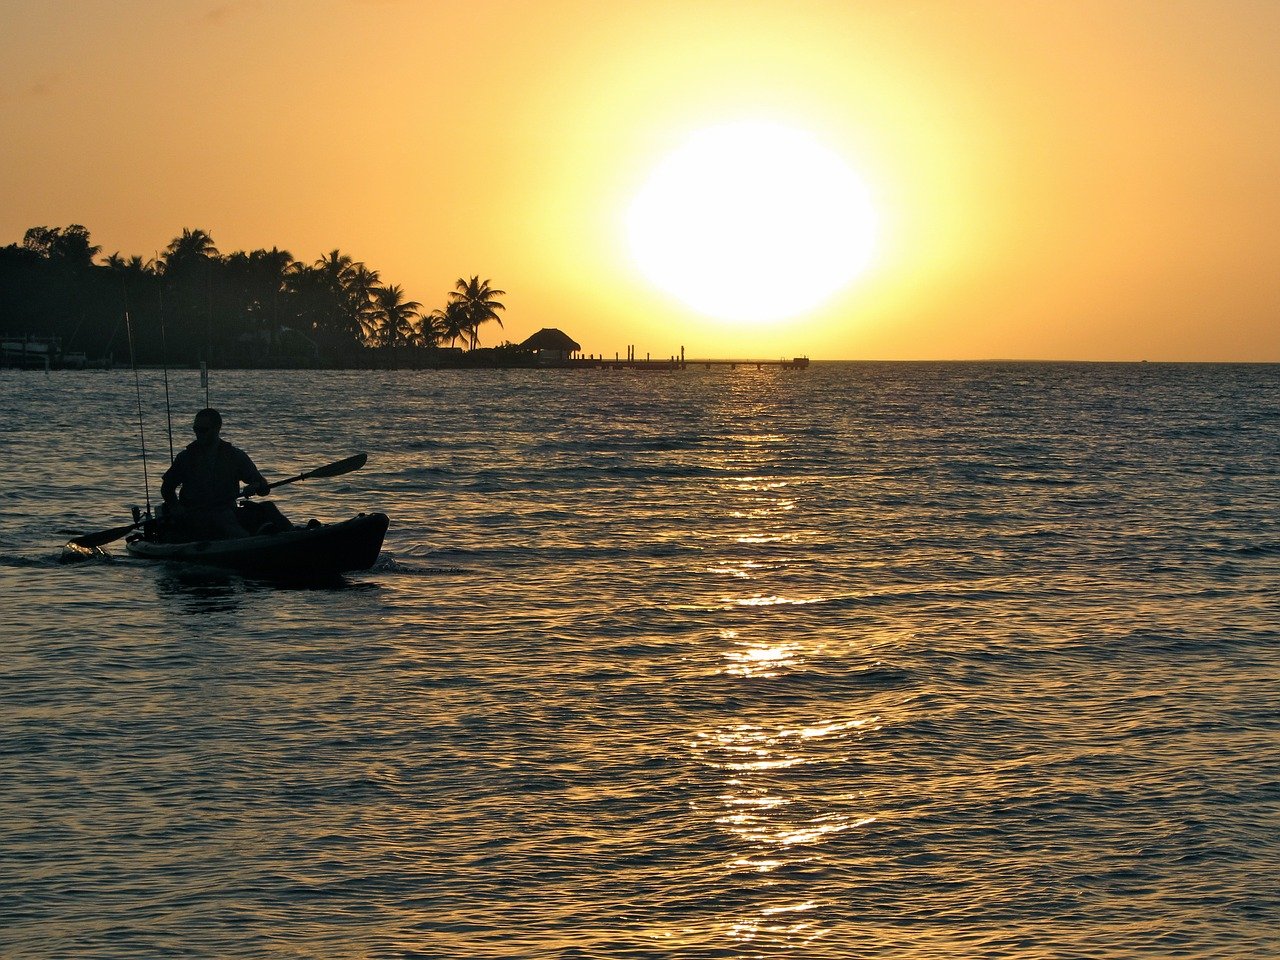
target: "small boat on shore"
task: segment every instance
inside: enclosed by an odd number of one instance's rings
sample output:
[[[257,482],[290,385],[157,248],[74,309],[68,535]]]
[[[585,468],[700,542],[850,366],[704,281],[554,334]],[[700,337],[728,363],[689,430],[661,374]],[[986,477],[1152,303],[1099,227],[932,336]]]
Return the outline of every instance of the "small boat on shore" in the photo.
[[[328,524],[314,523],[280,531],[232,539],[167,543],[148,538],[145,532],[132,535],[126,541],[126,551],[135,558],[219,567],[262,578],[280,580],[311,580],[337,576],[343,573],[369,569],[377,560],[389,522],[383,513],[362,514],[345,521]]]

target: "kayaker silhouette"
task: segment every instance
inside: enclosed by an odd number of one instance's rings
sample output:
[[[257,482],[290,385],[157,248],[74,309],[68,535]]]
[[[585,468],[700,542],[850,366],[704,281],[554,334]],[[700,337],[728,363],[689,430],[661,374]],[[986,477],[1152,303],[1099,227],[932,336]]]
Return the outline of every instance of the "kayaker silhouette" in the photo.
[[[236,509],[243,482],[245,495],[265,495],[271,488],[248,454],[219,437],[223,418],[215,408],[204,408],[195,415],[192,428],[196,439],[177,455],[163,477],[161,492],[164,502],[161,518],[163,539],[171,541],[238,538],[253,534],[288,529],[292,526],[274,504],[259,502]]]

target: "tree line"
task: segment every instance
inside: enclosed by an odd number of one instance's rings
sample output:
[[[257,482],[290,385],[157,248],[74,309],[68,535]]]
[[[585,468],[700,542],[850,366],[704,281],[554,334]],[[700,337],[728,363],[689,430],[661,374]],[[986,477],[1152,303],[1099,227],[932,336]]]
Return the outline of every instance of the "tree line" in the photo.
[[[309,264],[276,247],[221,254],[207,230],[186,229],[152,259],[115,253],[103,257],[84,226],[75,224],[65,227],[31,227],[20,243],[0,248],[0,333],[60,338],[63,352],[82,352],[91,359],[128,356],[130,331],[138,363],[192,363],[205,360],[221,364],[260,365],[274,362],[364,365],[371,349],[398,348],[478,347],[481,327],[494,320],[501,326],[502,292],[477,276],[459,278],[440,309],[426,310],[420,302],[409,299],[400,285],[383,282],[379,272],[335,248]]]

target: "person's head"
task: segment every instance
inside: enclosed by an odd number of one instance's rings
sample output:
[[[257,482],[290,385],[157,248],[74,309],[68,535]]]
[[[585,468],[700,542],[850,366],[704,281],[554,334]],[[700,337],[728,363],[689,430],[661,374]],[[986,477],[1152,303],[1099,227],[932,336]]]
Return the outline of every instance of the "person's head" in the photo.
[[[192,429],[195,434],[196,442],[203,445],[211,445],[217,442],[222,423],[222,419],[218,411],[212,408],[204,408],[195,415]]]

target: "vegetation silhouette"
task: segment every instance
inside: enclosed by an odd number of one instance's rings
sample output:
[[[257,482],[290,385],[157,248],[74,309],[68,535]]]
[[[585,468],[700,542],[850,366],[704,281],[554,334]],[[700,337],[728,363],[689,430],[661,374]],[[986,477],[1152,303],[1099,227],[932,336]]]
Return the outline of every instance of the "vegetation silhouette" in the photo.
[[[470,340],[471,349],[475,349],[478,342],[478,330],[482,324],[491,320],[496,321],[502,327],[502,322],[496,311],[505,310],[505,305],[493,298],[505,295],[505,291],[491,288],[489,280],[480,281],[478,276],[473,276],[468,280],[460,278],[456,281],[455,288],[449,295],[451,302],[460,304],[460,312],[465,319],[465,325],[463,332]]]
[[[57,339],[64,355],[75,353],[106,362],[126,350],[122,328],[126,309],[138,331],[137,361],[142,364],[194,365],[203,361],[220,366],[287,366],[366,367],[457,364],[471,366],[522,365],[526,354],[512,344],[481,350],[480,329],[491,320],[501,326],[502,292],[477,275],[458,279],[442,308],[426,310],[399,285],[385,282],[379,272],[336,247],[309,264],[276,247],[222,254],[208,230],[186,228],[151,259],[114,252],[103,257],[84,225],[72,224],[66,227],[31,227],[20,244],[0,247],[0,332],[11,338],[34,337]]]

